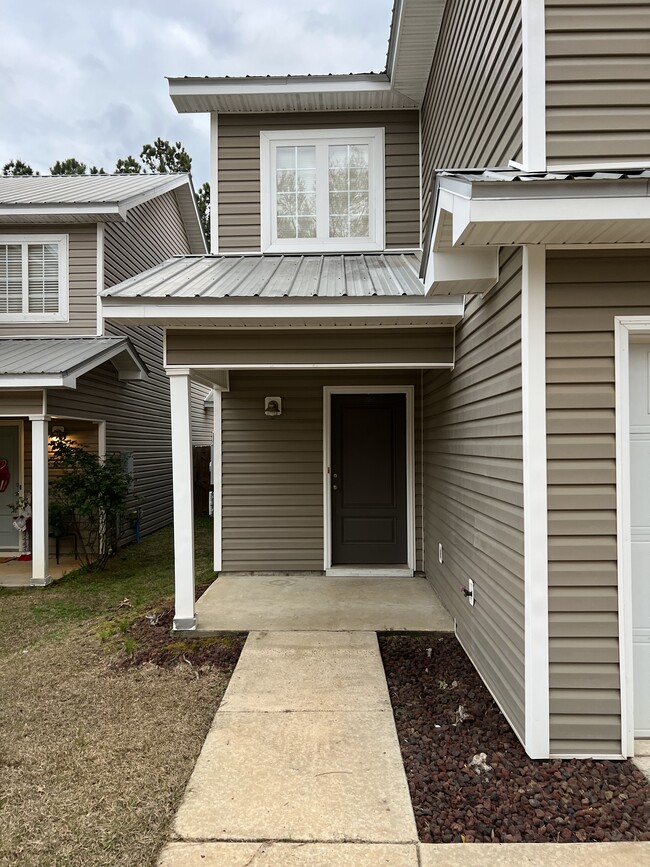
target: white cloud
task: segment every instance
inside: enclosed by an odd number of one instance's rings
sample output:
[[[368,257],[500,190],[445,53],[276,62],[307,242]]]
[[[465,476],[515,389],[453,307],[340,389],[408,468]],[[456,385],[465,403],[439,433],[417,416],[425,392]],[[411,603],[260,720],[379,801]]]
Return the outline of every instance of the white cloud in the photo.
[[[194,180],[200,184],[208,175],[208,124],[206,116],[178,116],[169,98],[165,76],[291,74],[380,70],[384,66],[392,0],[224,0],[189,0],[179,5],[177,0],[114,0],[109,4],[67,0],[64,5],[45,0],[25,0],[5,6],[0,38],[0,165],[12,158],[21,158],[45,173],[56,159],[74,156],[87,163],[112,169],[117,158],[130,153],[138,155],[142,145],[158,137],[181,140],[194,160]]]

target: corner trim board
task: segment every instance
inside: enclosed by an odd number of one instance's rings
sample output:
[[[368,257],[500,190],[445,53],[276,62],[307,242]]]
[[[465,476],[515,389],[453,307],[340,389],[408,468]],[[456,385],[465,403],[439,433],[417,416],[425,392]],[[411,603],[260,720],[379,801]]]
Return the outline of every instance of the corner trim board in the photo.
[[[524,533],[525,707],[525,744],[528,754],[535,759],[548,758],[550,746],[549,647],[548,612],[548,524],[547,491],[546,391],[546,253],[544,247],[523,246],[521,330]]]
[[[545,38],[545,0],[522,0],[522,67],[523,101],[523,169],[527,171],[543,171],[546,167],[546,88],[545,65],[546,61]]]

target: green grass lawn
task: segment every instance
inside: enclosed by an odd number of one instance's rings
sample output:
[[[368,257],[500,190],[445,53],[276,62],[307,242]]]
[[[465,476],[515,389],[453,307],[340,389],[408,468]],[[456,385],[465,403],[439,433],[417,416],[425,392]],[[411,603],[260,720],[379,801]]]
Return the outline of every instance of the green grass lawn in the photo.
[[[123,549],[109,561],[107,569],[103,572],[76,571],[44,588],[7,589],[0,587],[0,655],[16,647],[59,635],[65,635],[67,626],[74,623],[78,624],[120,611],[119,605],[127,598],[136,611],[172,595],[174,587],[173,566],[173,532],[171,526],[143,539],[139,545],[133,544]],[[197,519],[195,537],[197,583],[209,581],[214,577],[212,566],[212,521],[208,519]]]

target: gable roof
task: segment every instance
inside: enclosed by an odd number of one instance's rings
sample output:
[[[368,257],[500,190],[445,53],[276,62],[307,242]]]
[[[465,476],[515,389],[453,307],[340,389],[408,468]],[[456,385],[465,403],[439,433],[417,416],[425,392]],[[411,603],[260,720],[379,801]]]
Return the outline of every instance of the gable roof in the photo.
[[[183,173],[173,174],[48,176],[30,176],[0,177],[0,226],[18,222],[33,224],[91,222],[104,221],[109,222],[126,220],[129,209],[173,190],[178,204],[193,252],[204,252],[206,248],[196,206],[196,201],[190,174]]]
[[[19,338],[0,338],[0,386],[5,387],[9,386],[28,387],[75,387],[77,378],[109,360],[115,365],[120,380],[143,379],[148,375],[147,368],[127,337],[52,338],[18,337]]]
[[[357,73],[346,75],[306,75],[226,77],[172,77],[168,78],[170,97],[179,113],[206,112],[236,113],[247,112],[290,112],[418,108],[423,98],[432,62],[446,0],[394,0],[386,70],[380,73]]]

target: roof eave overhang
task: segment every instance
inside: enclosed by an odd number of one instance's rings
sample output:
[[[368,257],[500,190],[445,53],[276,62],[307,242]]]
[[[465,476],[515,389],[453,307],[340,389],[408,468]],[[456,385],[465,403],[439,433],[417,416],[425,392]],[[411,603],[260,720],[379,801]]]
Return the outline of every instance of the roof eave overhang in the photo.
[[[406,108],[416,108],[419,104],[407,95],[396,92],[385,72],[344,76],[251,77],[243,79],[203,78],[169,78],[169,94],[178,113],[215,112],[221,113],[298,111],[309,110],[338,110],[343,107]]]
[[[11,205],[7,204],[0,205],[0,223],[5,224],[21,222],[28,223],[63,223],[71,221],[78,222],[95,222],[100,221],[113,222],[125,220],[127,208],[117,203],[87,204],[89,203],[43,204],[30,204]]]
[[[149,375],[148,369],[128,339],[122,338],[92,356],[64,370],[56,371],[20,373],[0,373],[0,388],[72,388],[76,388],[78,379],[109,360],[117,370],[119,381],[145,380]]]
[[[308,302],[299,302],[280,299],[267,301],[254,297],[247,301],[226,301],[219,299],[205,301],[195,298],[120,298],[104,297],[102,301],[104,315],[107,319],[120,322],[156,324],[169,326],[246,327],[354,327],[435,326],[450,326],[460,321],[464,313],[464,299],[452,296],[432,303],[431,299],[420,298],[414,301],[368,299],[355,301],[331,299]]]
[[[643,246],[649,243],[650,199],[647,181],[626,181],[618,185],[570,181],[565,184],[540,182],[513,185],[509,182],[472,182],[455,178],[440,178],[432,236],[426,267],[425,288],[429,296],[451,292],[484,293],[498,281],[498,248],[502,246],[541,245],[557,247],[595,246]]]

